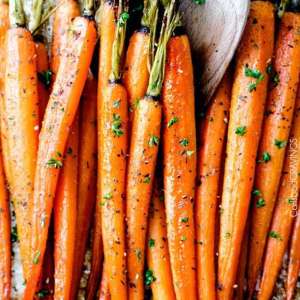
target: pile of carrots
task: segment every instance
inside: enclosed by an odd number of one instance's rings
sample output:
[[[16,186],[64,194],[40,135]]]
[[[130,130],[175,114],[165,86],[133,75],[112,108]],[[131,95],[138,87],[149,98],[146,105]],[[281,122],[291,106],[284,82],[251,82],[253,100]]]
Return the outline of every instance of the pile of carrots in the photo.
[[[155,300],[237,300],[250,299],[267,300],[276,295],[281,299],[299,299],[298,279],[300,268],[300,16],[295,3],[289,7],[284,0],[278,8],[270,1],[252,1],[247,24],[233,61],[209,104],[205,106],[203,99],[196,99],[195,82],[191,47],[182,23],[177,0],[145,0],[143,6],[128,0],[103,0],[96,5],[93,0],[60,0],[52,7],[42,0],[0,0],[0,127],[1,139],[0,172],[0,299],[58,299],[141,300],[151,298]],[[284,294],[279,296],[276,287],[284,269]],[[16,262],[19,258],[21,269],[17,271]],[[206,1],[194,1],[200,6]]]

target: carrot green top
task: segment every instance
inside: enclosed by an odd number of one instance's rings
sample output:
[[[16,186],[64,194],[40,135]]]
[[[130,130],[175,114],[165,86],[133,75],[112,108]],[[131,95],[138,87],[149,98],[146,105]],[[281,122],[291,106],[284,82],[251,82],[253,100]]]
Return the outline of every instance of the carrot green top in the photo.
[[[9,10],[9,15],[11,27],[24,27],[26,23],[22,0],[12,0],[10,1]]]
[[[84,0],[83,3],[83,16],[88,17],[92,17],[94,13],[94,1],[92,0]]]
[[[160,95],[163,83],[164,78],[166,58],[167,44],[173,32],[180,22],[180,17],[179,13],[175,9],[175,4],[176,0],[171,0],[169,4],[166,6],[159,40],[153,63],[150,74],[149,82],[147,91],[147,95],[153,97],[157,97]]]

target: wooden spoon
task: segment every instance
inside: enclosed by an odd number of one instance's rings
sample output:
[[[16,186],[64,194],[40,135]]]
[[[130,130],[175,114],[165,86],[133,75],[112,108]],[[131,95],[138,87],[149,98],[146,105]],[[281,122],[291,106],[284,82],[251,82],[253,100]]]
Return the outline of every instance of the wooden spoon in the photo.
[[[181,0],[180,9],[182,13],[183,21],[190,39],[196,64],[200,64],[200,88],[206,104],[213,95],[227,68],[232,59],[241,38],[247,20],[250,4],[250,0],[206,0],[203,5],[196,4],[197,0]]]

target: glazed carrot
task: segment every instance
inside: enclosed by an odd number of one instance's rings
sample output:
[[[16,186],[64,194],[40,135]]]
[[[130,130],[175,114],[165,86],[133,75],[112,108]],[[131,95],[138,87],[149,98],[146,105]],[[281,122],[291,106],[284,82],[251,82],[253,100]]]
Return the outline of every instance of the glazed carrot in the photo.
[[[300,245],[300,209],[298,208],[297,216],[295,222],[293,231],[292,235],[291,246],[289,254],[289,258],[288,273],[286,286],[287,300],[292,300],[294,292],[298,278],[298,276],[300,269],[300,251],[299,253]]]
[[[264,261],[262,277],[258,294],[258,300],[266,300],[271,298],[273,289],[282,264],[283,257],[290,239],[290,235],[295,217],[296,211],[298,204],[299,187],[300,159],[299,151],[300,147],[300,97],[298,97],[296,102],[294,118],[290,136],[288,142],[285,160],[278,195],[271,226],[269,231]],[[286,13],[283,18],[285,18],[288,13]]]
[[[78,3],[74,0],[64,0],[60,6],[57,9],[54,16],[53,27],[53,35],[51,47],[51,55],[50,66],[52,74],[52,83],[55,80],[63,54],[64,50],[66,47],[68,35],[68,31],[71,25],[73,20],[80,15],[80,11]]]
[[[232,299],[233,286],[235,283],[241,246],[248,212],[258,145],[261,130],[268,80],[268,76],[266,72],[267,65],[272,56],[274,29],[274,9],[271,3],[260,1],[253,1],[251,5],[250,14],[242,40],[237,55],[237,61],[232,93],[227,147],[226,151],[227,155],[225,164],[223,190],[221,206],[221,211],[218,266],[218,296],[220,300]]]
[[[127,89],[130,111],[129,117],[132,122],[135,105],[146,93],[149,79],[149,71],[150,65],[152,36],[155,32],[156,23],[158,11],[157,7],[158,3],[155,1],[145,1],[144,13],[141,22],[141,27],[138,31],[134,32],[130,39],[126,56],[123,79],[125,87]]]
[[[97,102],[97,126],[98,148],[99,150],[102,146],[101,141],[101,136],[100,121],[102,117],[101,110],[101,105],[103,96],[104,88],[107,85],[111,69],[112,59],[112,50],[115,32],[115,15],[114,6],[111,1],[102,1],[99,11],[100,17],[100,21],[98,25],[98,29],[100,36],[99,70],[98,79]],[[91,272],[89,278],[87,292],[87,300],[93,300],[99,284],[102,264],[103,252],[102,234],[101,215],[101,206],[97,204],[95,209],[95,213],[93,229],[92,259]],[[97,195],[99,195],[101,182],[99,175],[97,181]],[[100,152],[98,150],[98,174],[101,167]],[[102,201],[101,199],[97,199],[97,203]]]
[[[24,299],[32,299],[41,270],[42,263],[44,255],[53,202],[59,174],[63,163],[59,154],[64,152],[70,128],[74,119],[84,85],[86,80],[96,41],[96,30],[94,21],[92,20],[88,10],[86,10],[86,16],[75,18],[69,31],[66,55],[63,55],[46,111],[41,132],[39,138],[39,144],[37,166],[35,177],[34,200],[34,210],[32,218],[32,265],[31,275],[27,283],[24,296]],[[89,1],[86,1],[85,5],[91,7]]]
[[[256,169],[254,189],[259,191],[257,195],[253,197],[253,205],[251,225],[248,276],[248,284],[249,296],[252,295],[261,266],[263,254],[277,194],[279,185],[280,177],[283,165],[285,151],[291,125],[300,71],[300,37],[298,33],[300,26],[300,14],[286,12],[281,20],[279,33],[277,38],[274,67],[277,74],[275,78],[278,83],[271,91],[268,97],[266,108],[266,116],[264,120],[263,130],[258,153],[258,164]]]
[[[100,104],[101,117],[99,121],[99,159],[100,159],[98,172],[99,180],[99,191],[100,201],[96,204],[101,206],[101,213],[104,255],[107,266],[107,273],[110,291],[112,300],[121,299],[127,300],[126,267],[125,244],[125,209],[124,205],[127,145],[128,131],[127,133],[128,117],[127,92],[123,85],[120,83],[121,73],[120,64],[124,46],[128,15],[128,7],[119,0],[118,12],[118,16],[111,56],[111,71],[108,82],[105,87]]]
[[[210,105],[200,128],[200,147],[198,155],[198,186],[196,192],[195,212],[197,251],[198,289],[198,299],[216,299],[215,278],[215,254],[216,250],[215,241],[216,216],[219,199],[218,195],[219,191],[220,174],[222,162],[225,136],[228,122],[229,112],[231,86],[229,76],[225,75]]]
[[[75,251],[74,268],[72,283],[73,284],[72,293],[76,294],[78,290],[85,253],[88,240],[90,226],[94,211],[96,196],[96,180],[97,158],[97,126],[96,122],[97,88],[97,81],[90,75],[86,82],[81,101],[80,108],[80,131],[79,135],[80,139],[78,165],[78,171],[79,175],[78,182],[78,203],[77,214],[76,237]]]
[[[38,77],[38,85],[39,107],[39,113],[40,123],[43,123],[42,122],[45,110],[48,102],[49,96],[49,88],[51,77],[51,73],[49,70],[48,53],[45,44],[41,41],[36,41],[35,44],[36,54],[36,58]],[[41,124],[40,125],[41,128]]]
[[[73,279],[76,232],[77,228],[76,224],[77,210],[77,199],[78,167],[78,118],[76,118],[70,131],[63,162],[63,167],[59,177],[58,188],[56,192],[56,197],[54,203],[54,249],[55,271],[54,278],[55,284],[54,299],[69,299],[71,294],[72,281]]]
[[[10,223],[10,218],[9,203],[5,183],[4,173],[2,159],[2,155],[0,158],[0,237],[1,235],[0,244],[0,299],[6,300],[10,300],[11,280],[11,246]],[[2,12],[0,12],[0,19],[3,17]],[[0,4],[0,10],[4,7]]]
[[[169,253],[168,249],[166,221],[165,208],[163,200],[163,191],[159,189],[158,184],[156,182],[152,198],[149,215],[149,222],[147,252],[147,261],[148,269],[146,272],[146,285],[151,287],[153,298],[155,300],[171,300],[175,299],[175,295],[172,278]]]
[[[17,223],[23,272],[25,278],[29,278],[29,272],[31,256],[30,242],[31,234],[30,214],[33,202],[33,190],[36,161],[36,156],[38,144],[38,131],[39,127],[38,108],[37,73],[35,56],[35,45],[30,31],[21,25],[25,23],[21,1],[17,0],[11,2],[11,19],[10,21],[12,28],[7,31],[5,56],[6,60],[5,87],[5,95],[3,99],[1,112],[2,118],[2,131],[3,157],[8,176],[7,175],[8,183],[15,210]]]
[[[99,300],[109,300],[111,299],[109,290],[109,286],[107,274],[105,262],[104,261],[104,266],[103,266],[101,282],[100,287],[99,296]]]
[[[195,112],[194,104],[195,100],[194,95],[194,90],[193,71],[190,47],[189,41],[186,35],[178,35],[171,38],[168,44],[165,79],[162,95],[163,111],[164,116],[163,139],[164,190],[166,210],[167,226],[169,249],[172,273],[176,299],[197,299],[196,276],[196,258],[193,205],[194,200],[196,169],[196,135],[194,114]]]
[[[162,85],[164,70],[166,47],[169,37],[173,30],[171,21],[173,10],[172,6],[165,11],[169,14],[166,26],[162,32],[157,52],[152,67],[146,95],[140,100],[134,114],[131,131],[131,141],[129,155],[127,178],[126,198],[127,242],[127,263],[129,286],[129,299],[144,299],[144,278],[145,246],[147,231],[147,219],[152,190],[154,176],[156,165],[160,136],[162,109],[161,104],[159,101]]]

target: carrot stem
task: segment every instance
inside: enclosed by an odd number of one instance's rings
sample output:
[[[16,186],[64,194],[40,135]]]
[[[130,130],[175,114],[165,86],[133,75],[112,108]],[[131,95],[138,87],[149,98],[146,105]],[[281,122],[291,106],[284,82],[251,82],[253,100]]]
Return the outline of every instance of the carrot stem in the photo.
[[[25,17],[22,0],[14,0],[10,1],[9,9],[10,13],[10,21],[11,27],[21,27],[25,25]]]

